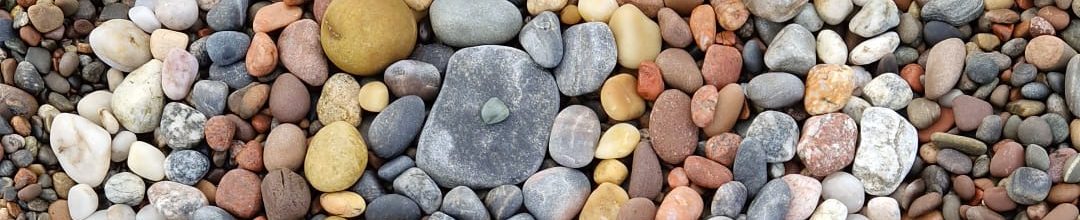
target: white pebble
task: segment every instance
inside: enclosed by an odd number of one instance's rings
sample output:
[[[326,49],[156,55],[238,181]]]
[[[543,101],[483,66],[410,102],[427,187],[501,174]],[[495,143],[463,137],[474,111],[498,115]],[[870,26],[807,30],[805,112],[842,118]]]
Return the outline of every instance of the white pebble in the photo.
[[[151,145],[140,141],[136,141],[130,145],[127,165],[132,172],[146,179],[154,181],[158,181],[164,178],[164,164],[165,156],[162,152]]]
[[[135,134],[129,131],[121,131],[114,136],[112,144],[111,152],[111,161],[116,162],[122,162],[126,160],[129,154],[129,151],[131,144],[138,140]]]
[[[98,186],[103,180],[108,170],[111,150],[111,137],[106,130],[83,117],[68,113],[62,113],[53,118],[50,140],[54,153],[62,167],[74,181],[94,187]]]
[[[70,216],[74,219],[85,219],[93,214],[96,209],[97,211],[98,203],[98,198],[92,187],[86,184],[78,184],[69,189],[68,196],[68,205]]]
[[[149,33],[161,28],[161,25],[154,13],[152,9],[147,7],[141,6],[137,6],[129,9],[128,14],[129,18],[135,23],[135,25],[145,32]]]

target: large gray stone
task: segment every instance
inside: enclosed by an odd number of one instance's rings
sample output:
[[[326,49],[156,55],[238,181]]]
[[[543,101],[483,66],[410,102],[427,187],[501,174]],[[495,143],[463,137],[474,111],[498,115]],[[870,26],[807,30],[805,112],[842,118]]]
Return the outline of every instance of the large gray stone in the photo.
[[[765,141],[761,137],[753,136],[747,136],[742,142],[736,153],[735,159],[732,166],[733,180],[743,183],[750,197],[754,196],[758,191],[767,181],[767,166],[765,149],[758,147],[747,147],[750,146],[760,146]]]
[[[789,24],[781,30],[772,41],[769,46],[764,55],[764,63],[773,71],[787,72],[799,75],[806,75],[810,68],[815,65],[817,60],[816,53],[816,41],[814,35],[801,25],[793,24]]]
[[[528,52],[533,59],[541,66],[547,68],[553,68],[560,64],[563,57],[564,48],[560,25],[560,18],[554,13],[549,11],[545,11],[534,17],[523,27],[518,36],[519,41],[523,49]]]
[[[450,60],[443,88],[434,104],[420,137],[416,155],[418,167],[426,171],[437,182],[443,187],[466,186],[477,188],[489,188],[501,185],[521,183],[538,169],[544,157],[552,123],[558,111],[559,96],[554,80],[549,73],[533,62],[525,52],[504,46],[479,46],[460,50]],[[510,113],[504,121],[488,125],[479,118],[481,106],[490,98],[498,98],[504,102]]]
[[[862,183],[867,194],[879,196],[887,196],[895,190],[908,173],[914,162],[918,144],[917,130],[905,119],[894,111],[890,109],[878,107],[871,107],[864,110],[860,126],[860,143],[853,164],[852,172]]]
[[[783,179],[777,178],[767,183],[761,190],[751,203],[747,213],[747,219],[776,220],[780,220],[784,219],[789,209],[789,204],[793,198],[791,190]]]
[[[611,30],[604,22],[590,22],[572,26],[566,30],[563,40],[565,51],[561,58],[562,62],[554,71],[559,89],[565,96],[577,96],[593,92],[599,89],[605,80],[615,67],[617,55],[615,40]]]
[[[448,45],[458,47],[466,47],[489,44],[500,44],[516,37],[523,24],[522,17],[519,10],[510,2],[502,0],[439,0],[432,3],[428,11],[433,31],[438,38]]]
[[[766,111],[761,113],[753,120],[746,133],[746,138],[756,137],[760,141],[743,142],[740,147],[762,148],[767,163],[776,163],[785,162],[793,158],[795,154],[795,147],[799,139],[799,126],[791,116],[781,112],[773,111]]]
[[[591,190],[591,185],[588,178],[579,171],[573,169],[562,167],[554,167],[538,172],[527,180],[522,189],[524,199],[523,202],[528,211],[537,219],[545,220],[554,219],[570,219],[577,215],[584,205]]]

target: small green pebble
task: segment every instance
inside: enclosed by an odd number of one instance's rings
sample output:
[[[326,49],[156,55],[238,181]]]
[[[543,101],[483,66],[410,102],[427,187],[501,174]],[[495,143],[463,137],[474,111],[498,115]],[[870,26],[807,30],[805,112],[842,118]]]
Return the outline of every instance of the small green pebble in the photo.
[[[481,110],[481,117],[485,124],[495,124],[501,122],[506,119],[509,115],[509,110],[503,102],[497,98],[493,97],[486,101]]]

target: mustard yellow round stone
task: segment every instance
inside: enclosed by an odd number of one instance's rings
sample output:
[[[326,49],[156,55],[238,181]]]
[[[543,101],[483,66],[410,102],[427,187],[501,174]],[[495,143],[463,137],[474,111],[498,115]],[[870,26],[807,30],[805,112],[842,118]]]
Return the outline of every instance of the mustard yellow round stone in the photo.
[[[346,72],[357,75],[366,76],[375,75],[382,72],[385,68],[394,62],[408,57],[413,49],[417,35],[417,27],[411,10],[402,0],[337,0],[330,3],[322,19],[320,40],[325,54],[335,65]]]
[[[347,189],[357,181],[366,167],[367,159],[367,148],[359,131],[349,123],[342,121],[336,121],[319,130],[311,139],[304,163],[304,169],[305,175],[314,188],[323,192],[334,192]]]

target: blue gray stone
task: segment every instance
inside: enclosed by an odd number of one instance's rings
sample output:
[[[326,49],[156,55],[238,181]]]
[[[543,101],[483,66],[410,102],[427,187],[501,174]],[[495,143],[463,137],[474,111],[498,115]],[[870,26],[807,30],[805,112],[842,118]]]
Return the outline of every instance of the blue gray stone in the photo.
[[[438,93],[441,86],[442,80],[439,70],[434,65],[420,61],[414,60],[402,60],[392,64],[384,71],[383,80],[387,87],[394,96],[399,97],[404,97],[412,95],[418,96],[425,101],[433,101]]]
[[[787,72],[802,76],[807,74],[808,70],[815,65],[817,60],[816,51],[816,41],[814,35],[801,25],[793,24],[789,24],[782,29],[777,35],[764,54],[764,62],[772,71]]]
[[[777,178],[767,183],[753,200],[750,204],[747,213],[747,219],[764,220],[784,220],[789,208],[789,204],[793,198],[791,190],[783,179]]]
[[[545,68],[553,68],[560,64],[563,57],[563,42],[560,25],[560,18],[553,12],[545,11],[533,17],[524,27],[523,27],[518,36],[519,41],[523,48],[533,59],[536,63]]]
[[[34,66],[34,65],[27,61],[23,61],[18,64],[15,71],[14,77],[15,83],[14,81],[15,86],[31,94],[36,94],[44,90],[45,86],[44,80]]]
[[[444,197],[440,211],[460,220],[489,220],[490,218],[484,205],[476,194],[469,187],[459,186],[450,190]]]
[[[572,26],[566,30],[563,40],[565,51],[562,55],[562,63],[555,68],[554,73],[560,91],[567,96],[577,96],[597,91],[614,68],[617,61],[617,51],[614,36],[608,25],[601,22],[590,22]]]
[[[762,149],[765,156],[765,161],[769,163],[776,163],[785,162],[793,158],[795,154],[795,147],[799,139],[799,127],[795,120],[789,115],[781,112],[773,111],[764,111],[754,118],[747,131],[745,137],[748,138],[757,138],[757,141],[742,142],[740,148],[744,147],[757,148]]]
[[[367,219],[398,220],[417,220],[421,218],[421,211],[415,202],[404,196],[396,194],[389,194],[378,198],[371,202],[367,207],[363,216]]]
[[[523,201],[522,190],[515,185],[501,185],[490,190],[485,194],[484,203],[487,210],[495,219],[504,219],[509,218],[516,213],[521,208]]]
[[[571,168],[580,168],[586,166],[592,162],[594,155],[595,149],[601,136],[600,123],[596,113],[587,107],[582,105],[572,105],[563,109],[556,117],[553,124],[549,140],[548,148],[548,152],[553,160],[559,164]]]
[[[1028,167],[1022,167],[1013,171],[1009,178],[1009,184],[1005,185],[1008,197],[1019,204],[1028,205],[1036,204],[1044,200],[1048,195],[1052,184],[1049,174],[1039,169]]]
[[[371,170],[365,170],[358,181],[349,190],[360,194],[364,198],[366,202],[370,203],[374,201],[374,200],[387,194],[387,193],[378,179],[376,172]]]
[[[976,53],[967,57],[964,67],[964,74],[966,74],[970,80],[980,84],[986,84],[991,82],[997,78],[1000,69],[991,57],[989,53]]]
[[[754,196],[758,191],[767,181],[767,157],[764,148],[758,147],[748,147],[751,146],[760,146],[766,141],[757,136],[748,136],[742,140],[739,148],[737,149],[735,158],[732,167],[733,180],[742,183],[745,187],[750,197]]]
[[[940,21],[948,23],[955,26],[964,25],[976,19],[981,16],[984,8],[983,1],[971,0],[937,0],[933,1],[927,1],[926,5],[922,6],[921,13],[922,20],[927,21]]]
[[[221,0],[210,9],[209,9],[206,15],[206,22],[209,27],[217,31],[234,31],[241,30],[244,26],[247,13],[247,9],[249,4],[249,0]]]
[[[394,180],[397,176],[406,170],[415,166],[414,161],[410,157],[406,156],[399,156],[393,159],[379,167],[378,172],[378,177],[384,180],[390,181]]]
[[[209,79],[223,82],[229,86],[229,88],[236,90],[244,87],[253,82],[254,78],[249,74],[246,68],[245,62],[242,61],[227,65],[221,66],[216,64],[209,67]]]
[[[190,219],[220,220],[233,220],[235,219],[231,214],[224,210],[216,206],[202,206],[190,214]]]
[[[774,109],[786,107],[800,102],[803,98],[805,89],[802,81],[796,76],[792,74],[781,72],[771,72],[758,75],[752,78],[744,87],[747,98],[754,104],[760,107],[770,109]]]
[[[207,119],[203,114],[194,108],[180,102],[171,102],[166,104],[162,113],[159,130],[158,134],[163,138],[165,143],[171,148],[180,150],[185,149],[190,149],[203,141],[204,135],[204,125]]]
[[[743,184],[737,181],[733,181],[722,184],[717,190],[712,199],[710,211],[713,216],[724,216],[734,218],[738,217],[747,200],[747,190]]]
[[[193,185],[199,181],[208,171],[210,167],[210,162],[208,158],[199,152],[192,150],[181,150],[177,151],[174,151],[165,158],[164,165],[164,172],[167,179],[179,183],[189,185]]]
[[[434,44],[426,44],[417,46],[410,56],[410,59],[416,60],[434,65],[438,70],[438,72],[445,73],[446,67],[450,58],[455,53],[454,49],[446,45],[436,43]]]
[[[579,171],[573,169],[562,167],[555,167],[540,171],[535,174],[526,181],[522,189],[523,197],[523,202],[528,211],[534,216],[539,219],[570,219],[578,215],[579,211],[582,209],[591,190],[591,184],[588,177]]]
[[[523,24],[523,20],[520,12],[512,3],[502,0],[440,0],[432,3],[428,10],[429,16],[433,31],[438,38],[448,45],[462,48],[480,45],[499,44],[506,42],[516,37]]]
[[[418,204],[420,208],[425,213],[430,214],[438,210],[441,205],[443,198],[442,193],[437,184],[422,170],[418,168],[410,168],[396,178],[392,184],[395,192],[408,197]]]
[[[366,137],[371,151],[380,158],[391,158],[404,152],[419,133],[423,125],[426,115],[424,103],[422,99],[417,96],[405,96],[394,101],[379,113],[372,122]]]
[[[201,80],[196,82],[190,94],[187,99],[188,103],[190,103],[205,116],[211,117],[223,114],[226,107],[226,98],[229,90],[228,85],[221,81],[209,80]]]
[[[250,43],[251,37],[241,32],[231,31],[222,31],[211,34],[208,38],[205,46],[207,54],[212,62],[218,66],[229,65],[244,60]]]

